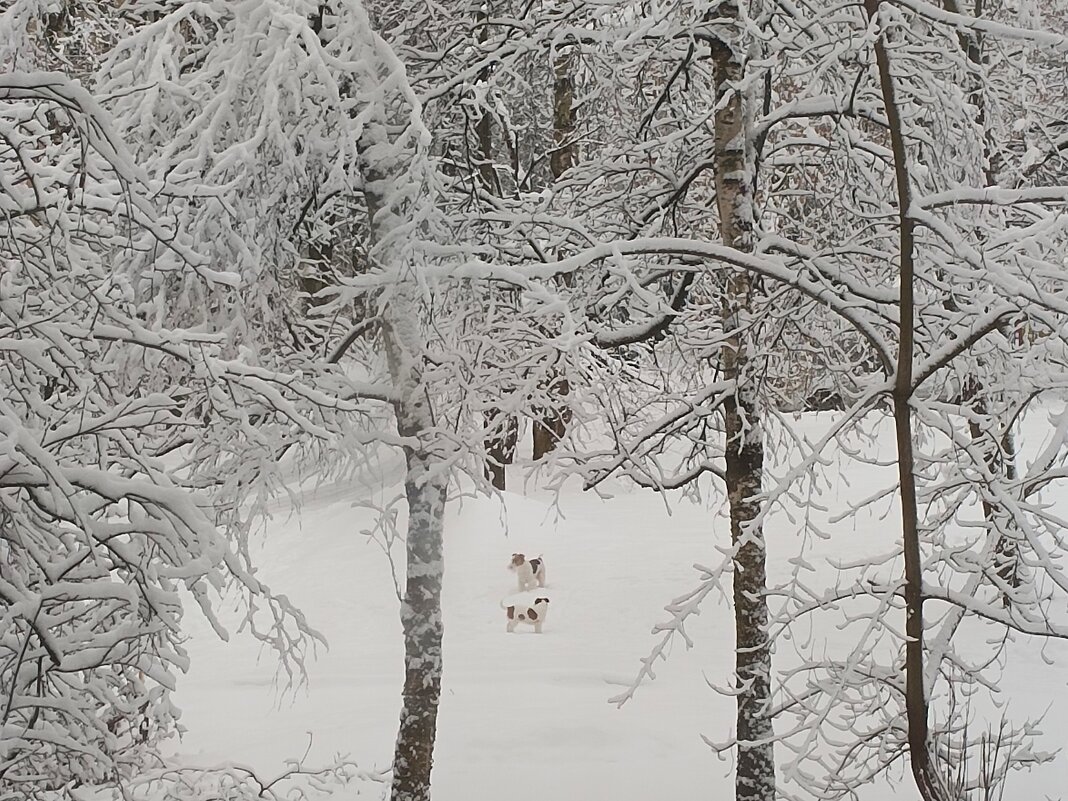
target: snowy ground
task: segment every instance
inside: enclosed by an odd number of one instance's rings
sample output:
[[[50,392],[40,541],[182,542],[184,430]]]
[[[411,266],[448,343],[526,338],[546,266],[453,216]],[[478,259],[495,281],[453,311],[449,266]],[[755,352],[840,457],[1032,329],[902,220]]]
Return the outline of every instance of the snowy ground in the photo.
[[[606,701],[630,681],[654,642],[649,628],[664,617],[662,605],[697,584],[693,563],[714,564],[728,533],[719,503],[695,504],[674,497],[670,515],[658,495],[613,485],[614,498],[603,500],[572,486],[557,499],[543,490],[504,494],[503,499],[467,498],[450,504],[447,521],[445,609],[445,673],[434,781],[434,801],[534,801],[603,798],[615,801],[731,797],[731,763],[717,759],[699,735],[720,741],[730,734],[734,703],[708,687],[727,686],[732,665],[730,611],[720,599],[711,597],[703,614],[690,625],[697,646],[688,652],[677,642],[670,658],[621,710]],[[194,665],[176,695],[188,733],[175,747],[179,760],[198,765],[240,760],[268,775],[312,743],[308,763],[324,762],[341,753],[368,769],[388,767],[397,722],[403,649],[390,566],[381,548],[358,533],[370,525],[372,514],[351,504],[355,486],[335,485],[308,492],[297,515],[282,501],[259,556],[266,579],[300,605],[331,645],[310,668],[310,687],[294,696],[278,696],[271,657],[240,636],[222,644],[197,622],[190,645]],[[1064,700],[1066,651],[1027,644],[1012,650],[1014,663],[1003,679],[1012,716],[1046,714],[1042,748],[1059,749],[1068,739],[1068,704]],[[546,556],[551,610],[542,636],[527,629],[508,635],[499,601],[516,589],[506,564],[513,550]],[[880,551],[897,533],[892,506],[885,518],[841,523],[831,541],[814,543],[811,561]],[[891,478],[885,469],[852,467],[819,500],[833,509],[863,497]],[[1059,797],[1068,780],[1068,761],[1063,759],[1010,782],[1008,798]],[[768,525],[772,577],[784,577],[797,544],[799,524],[779,513]],[[875,788],[864,798],[911,800],[916,794],[906,780],[895,789]],[[833,647],[849,634],[831,630],[812,633]],[[376,798],[382,787],[365,783],[362,796]],[[813,417],[801,425],[815,433],[823,423]],[[793,656],[781,645],[775,659],[789,661]],[[1026,436],[1041,437],[1043,420]],[[1058,666],[1044,664],[1060,650]]]

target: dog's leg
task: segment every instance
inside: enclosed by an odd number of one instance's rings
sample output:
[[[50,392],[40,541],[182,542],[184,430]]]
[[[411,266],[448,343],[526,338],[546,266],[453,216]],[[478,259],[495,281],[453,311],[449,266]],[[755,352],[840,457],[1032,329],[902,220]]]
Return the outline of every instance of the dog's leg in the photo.
[[[514,633],[516,626],[516,620],[509,620],[507,623],[507,632]]]
[[[542,633],[542,624],[541,620],[536,620],[534,624],[535,633],[540,634]]]

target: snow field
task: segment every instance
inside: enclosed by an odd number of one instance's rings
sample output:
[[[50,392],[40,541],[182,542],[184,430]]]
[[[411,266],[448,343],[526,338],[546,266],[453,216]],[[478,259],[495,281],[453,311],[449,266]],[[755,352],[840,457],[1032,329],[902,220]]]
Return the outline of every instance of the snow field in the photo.
[[[732,762],[718,759],[700,737],[724,741],[733,727],[734,701],[709,688],[729,686],[733,658],[730,608],[715,591],[686,628],[697,644],[690,652],[677,639],[655,674],[621,710],[606,702],[628,685],[655,642],[649,628],[667,617],[662,607],[699,581],[692,564],[717,565],[729,532],[718,499],[696,504],[673,495],[670,515],[659,495],[610,483],[605,501],[574,484],[556,499],[545,491],[451,501],[446,524],[445,666],[433,789],[435,801],[614,799],[730,797]],[[400,708],[402,640],[389,564],[383,550],[358,532],[372,525],[373,514],[346,499],[359,488],[336,484],[307,492],[298,514],[282,502],[259,553],[263,577],[298,603],[331,644],[309,667],[309,685],[295,694],[278,695],[271,656],[241,636],[221,644],[193,614],[192,669],[176,696],[189,734],[175,748],[182,762],[202,764],[238,759],[272,774],[285,758],[302,755],[312,733],[310,765],[344,753],[365,769],[388,767]],[[841,460],[840,478],[819,491],[815,522],[834,533],[827,539],[804,534],[798,510],[787,505],[768,518],[769,581],[782,582],[796,569],[813,587],[825,587],[849,573],[841,565],[892,548],[899,528],[895,504],[886,499],[850,520],[826,524],[837,512],[871,494],[893,477],[886,467],[859,466]],[[1045,715],[1041,749],[1058,749],[1068,737],[1068,714],[1062,701],[1066,648],[1021,641],[1009,646],[1010,667],[1001,678],[1010,717]],[[524,595],[551,597],[549,616],[539,637],[526,625],[507,635],[502,600],[516,595],[515,575],[506,569],[510,555],[517,551],[546,558],[549,585]],[[813,616],[798,624],[776,644],[776,669],[799,664],[804,653],[846,654],[858,638],[858,626],[833,615]],[[1066,762],[1061,760],[1010,780],[1008,797],[1057,797],[1068,778]],[[899,769],[897,786],[870,787],[861,798],[879,801],[916,797],[909,780]],[[966,631],[979,654],[991,630],[971,625]],[[817,437],[826,422],[813,415],[798,424]],[[975,712],[989,722],[1002,712],[976,699]],[[376,798],[383,787],[363,784],[361,797]],[[791,561],[803,536],[807,547],[803,563]],[[398,543],[393,559],[402,566],[404,553]]]

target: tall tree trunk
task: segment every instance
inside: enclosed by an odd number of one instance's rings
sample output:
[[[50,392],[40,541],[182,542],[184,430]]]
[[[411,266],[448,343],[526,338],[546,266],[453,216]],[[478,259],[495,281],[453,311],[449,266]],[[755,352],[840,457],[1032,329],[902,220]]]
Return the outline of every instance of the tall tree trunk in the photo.
[[[487,94],[485,101],[487,105],[481,109],[481,114],[475,125],[475,135],[477,147],[477,171],[482,188],[488,193],[499,193],[500,188],[498,183],[494,166],[492,141],[493,119],[488,107],[490,100]],[[479,6],[475,12],[475,24],[478,29],[476,40],[483,45],[488,39],[488,25],[490,9],[489,3],[485,2]],[[484,66],[477,74],[476,82],[485,86],[488,82],[491,74],[489,66]]]
[[[550,159],[550,170],[555,182],[578,161],[578,149],[576,137],[576,117],[574,105],[574,59],[570,50],[555,54],[553,65],[554,73],[553,102],[553,149]],[[572,415],[567,401],[571,390],[568,379],[554,371],[548,380],[547,393],[551,400],[540,419],[536,419],[533,424],[533,457],[536,461],[551,452],[566,434]],[[569,274],[563,278],[565,285],[570,286],[574,278]]]
[[[900,295],[899,300],[900,331],[893,399],[902,520],[902,541],[905,569],[906,640],[905,647],[905,698],[910,764],[916,786],[925,801],[949,801],[931,757],[929,745],[929,708],[924,675],[924,632],[922,568],[911,411],[914,347],[914,275],[915,223],[910,214],[912,193],[902,119],[897,103],[889,56],[885,44],[885,34],[879,21],[879,30],[874,46],[881,90],[891,138],[898,206]],[[869,18],[878,20],[881,0],[864,0]]]
[[[399,399],[394,403],[398,435],[422,445],[405,447],[406,470],[405,489],[409,512],[406,539],[406,582],[400,611],[404,640],[405,677],[402,695],[403,702],[394,754],[391,800],[396,801],[429,801],[438,710],[441,690],[443,625],[441,607],[441,592],[444,569],[443,554],[443,517],[447,479],[440,463],[426,445],[435,421],[421,382],[422,348],[418,325],[411,324],[420,314],[413,287],[400,286],[395,293],[384,316],[383,336],[388,364]]]
[[[404,486],[409,510],[405,595],[402,602],[401,617],[405,647],[405,677],[403,689],[403,703],[394,754],[391,801],[429,801],[438,711],[441,691],[443,626],[440,600],[443,571],[443,514],[445,498],[444,483],[431,458],[422,452],[406,448],[407,470]],[[401,436],[414,436],[423,429],[418,408],[398,409],[398,421],[405,415],[409,422],[397,426]]]
[[[989,536],[997,538],[994,557],[994,568],[999,580],[1008,588],[1018,588],[1021,581],[1018,546],[1012,532],[1016,530],[1015,521],[1003,508],[984,497],[981,502],[985,518],[990,528]],[[1011,429],[1007,429],[998,437],[990,437],[990,432],[985,432],[992,441],[984,448],[984,459],[991,475],[1002,477],[1011,483],[1017,479],[1015,440]],[[985,435],[979,422],[973,419],[969,423],[969,431],[973,441],[981,444]],[[1012,597],[1009,589],[1001,589],[1001,601],[1004,609],[1012,608]],[[981,397],[973,400],[973,407],[980,415],[987,415],[987,405]]]
[[[391,227],[404,220],[388,200],[407,166],[402,162],[387,162],[386,168],[361,156],[360,165],[369,217],[373,255],[388,267],[395,266],[397,279],[389,300],[380,313],[385,354],[396,398],[394,408],[398,434],[409,443],[404,449],[406,463],[405,490],[409,513],[406,537],[406,581],[401,607],[405,671],[401,711],[393,763],[391,801],[428,801],[441,688],[443,623],[441,609],[441,592],[444,569],[443,552],[443,516],[448,476],[431,448],[435,419],[422,379],[425,351],[421,320],[426,316],[420,304],[420,290],[413,270],[389,263],[396,256],[397,233]],[[368,124],[360,148],[361,154],[373,152],[376,144],[387,136],[385,125]]]
[[[768,637],[768,608],[766,594],[766,547],[760,521],[764,450],[762,418],[754,387],[746,375],[750,352],[748,323],[752,310],[754,279],[746,270],[729,274],[722,309],[723,329],[728,336],[720,352],[722,377],[738,382],[733,396],[724,404],[726,477],[734,555],[733,594],[736,633],[737,723],[738,757],[735,780],[737,801],[774,801],[776,784],[770,698],[771,655]],[[715,69],[715,174],[721,238],[726,245],[751,254],[754,248],[754,174],[750,98],[739,89],[745,72],[744,32],[737,1],[719,6],[716,27],[733,22],[732,42],[718,41],[712,52]]]

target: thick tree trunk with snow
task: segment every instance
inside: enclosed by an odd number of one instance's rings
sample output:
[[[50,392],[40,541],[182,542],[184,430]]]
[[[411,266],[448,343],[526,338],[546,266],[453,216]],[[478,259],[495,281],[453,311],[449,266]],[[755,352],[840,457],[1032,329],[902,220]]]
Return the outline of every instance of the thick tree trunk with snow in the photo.
[[[775,772],[772,723],[769,711],[771,658],[768,636],[768,609],[765,591],[766,548],[760,521],[764,450],[762,420],[754,388],[746,377],[750,334],[746,329],[752,306],[754,279],[748,272],[738,271],[729,275],[722,310],[724,331],[730,333],[721,350],[722,377],[739,382],[735,393],[724,405],[726,444],[726,477],[730,511],[732,542],[734,547],[733,592],[736,631],[737,721],[738,761],[736,771],[736,800],[741,801],[775,801]],[[718,43],[713,52],[716,84],[715,148],[717,201],[722,242],[741,251],[752,252],[754,243],[753,177],[750,114],[745,93],[736,89],[744,75],[744,54],[738,40]],[[735,2],[720,6],[717,22],[739,22],[739,8]]]
[[[405,679],[402,694],[403,701],[393,763],[391,801],[429,801],[441,684],[443,626],[441,608],[441,591],[443,575],[443,515],[447,483],[446,470],[431,448],[435,419],[423,381],[426,344],[422,326],[426,315],[422,307],[416,265],[403,263],[412,256],[403,252],[405,206],[389,202],[409,170],[403,160],[388,159],[378,164],[365,154],[382,151],[381,143],[387,141],[385,125],[368,125],[360,145],[364,193],[371,225],[372,256],[397,277],[388,300],[381,310],[383,344],[394,393],[394,407],[398,434],[406,441],[404,452],[406,462],[405,489],[409,512],[406,536],[406,574],[401,616],[405,647]]]
[[[444,480],[434,474],[434,465],[426,454],[408,450],[405,489],[409,508],[406,583],[401,615],[405,646],[405,676],[402,708],[394,755],[391,800],[396,801],[429,801],[431,776],[441,688],[443,627],[440,600],[443,571],[443,514],[445,495]]]
[[[441,466],[425,447],[405,447],[406,466],[405,489],[409,513],[406,541],[406,577],[401,616],[405,647],[405,676],[402,707],[393,763],[392,801],[428,801],[441,686],[443,627],[441,609],[441,592],[443,573],[443,516],[446,482]],[[420,383],[421,355],[417,305],[409,298],[410,287],[401,287],[391,302],[384,334],[388,363],[400,398],[395,404],[398,434],[407,439],[424,442],[433,425],[433,415]]]
[[[570,384],[566,378],[553,373],[547,388],[547,394],[551,398],[550,405],[544,408],[539,419],[533,423],[533,458],[538,461],[554,449],[559,441],[566,435],[571,416],[570,410],[567,406]]]

